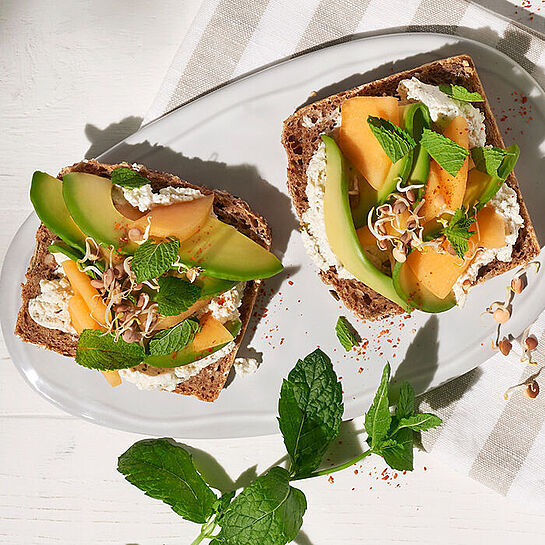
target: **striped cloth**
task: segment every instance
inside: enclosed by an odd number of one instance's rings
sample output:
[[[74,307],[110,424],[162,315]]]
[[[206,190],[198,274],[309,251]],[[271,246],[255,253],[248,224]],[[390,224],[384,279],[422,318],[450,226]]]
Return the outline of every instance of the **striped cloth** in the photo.
[[[157,97],[143,121],[148,122],[206,92],[260,67],[331,42],[347,40],[353,35],[407,31],[432,31],[471,37],[492,46],[512,57],[541,83],[545,85],[545,42],[539,31],[545,30],[542,20],[506,2],[484,0],[478,4],[459,0],[205,0],[194,22],[175,57]],[[438,430],[424,434],[424,448],[448,462],[450,466],[513,499],[545,505],[545,416],[545,394],[531,401],[517,389],[506,402],[503,396],[506,384],[520,383],[545,363],[545,312],[534,325],[531,332],[541,341],[534,357],[538,367],[523,365],[515,354],[521,350],[515,345],[512,355],[506,358],[498,354],[476,370],[422,397],[421,409],[434,411],[444,419],[444,425]],[[501,4],[502,14],[490,12],[485,5],[498,9]],[[532,29],[522,26],[520,20],[533,25]]]

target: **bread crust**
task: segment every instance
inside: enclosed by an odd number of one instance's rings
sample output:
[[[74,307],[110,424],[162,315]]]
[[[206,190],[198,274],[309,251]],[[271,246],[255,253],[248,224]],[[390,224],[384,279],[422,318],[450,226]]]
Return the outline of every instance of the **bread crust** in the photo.
[[[26,281],[22,286],[22,304],[17,317],[15,332],[23,341],[33,343],[68,357],[75,357],[78,337],[61,331],[44,327],[36,323],[30,316],[28,309],[28,302],[40,293],[40,280],[49,280],[56,277],[57,264],[47,248],[57,237],[41,223],[36,235],[36,247],[26,274]],[[271,246],[271,231],[264,218],[252,211],[246,202],[222,190],[215,190],[191,184],[171,174],[150,170],[139,164],[140,173],[147,178],[155,191],[169,186],[186,187],[200,190],[205,195],[214,194],[214,211],[219,219],[234,226],[238,230],[268,250]],[[213,402],[219,395],[225,384],[248,325],[261,282],[260,280],[247,282],[240,310],[241,330],[237,337],[232,351],[201,371],[196,375],[178,384],[173,392],[185,395],[192,395],[203,401]],[[131,167],[129,163],[105,164],[91,160],[63,168],[58,175],[59,180],[69,172],[83,172],[110,178],[113,170],[119,167]]]
[[[461,85],[482,95],[484,102],[473,104],[484,113],[487,138],[486,144],[504,148],[504,143],[472,58],[468,55],[460,55],[436,61],[377,80],[336,94],[303,107],[284,121],[281,141],[285,148],[288,160],[287,175],[287,186],[296,211],[303,227],[302,216],[309,206],[306,191],[308,165],[320,142],[320,135],[333,131],[342,103],[349,98],[357,96],[397,96],[397,88],[400,81],[414,76],[425,83],[437,85],[444,83]],[[400,307],[359,281],[340,279],[334,266],[327,271],[320,271],[319,275],[323,282],[332,286],[347,307],[364,320],[377,320],[404,312]],[[516,192],[524,225],[514,246],[511,261],[506,263],[496,259],[480,269],[474,285],[529,262],[539,254],[541,248],[513,171],[505,182]],[[306,120],[312,121],[310,127]]]

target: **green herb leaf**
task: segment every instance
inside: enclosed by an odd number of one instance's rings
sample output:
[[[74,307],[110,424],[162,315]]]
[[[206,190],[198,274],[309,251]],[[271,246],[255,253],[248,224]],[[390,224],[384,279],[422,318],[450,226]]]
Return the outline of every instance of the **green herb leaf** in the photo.
[[[217,497],[196,470],[191,455],[182,447],[174,445],[165,439],[151,439],[136,443],[118,458],[118,471],[124,475],[127,480],[153,498],[162,500],[184,519],[199,523],[205,523],[213,512]]]
[[[75,360],[79,364],[88,368],[104,370],[112,370],[130,368],[135,366],[142,362],[145,356],[144,349],[137,343],[128,343],[120,338],[116,341],[114,336],[110,333],[98,330],[87,329],[82,332],[78,341]]]
[[[456,210],[449,223],[443,230],[443,232],[459,257],[463,258],[469,248],[469,238],[476,232],[468,230],[474,222],[475,218],[468,214],[463,206]]]
[[[289,484],[289,474],[284,468],[274,467],[266,474],[259,477],[236,497],[226,511],[220,521],[221,531],[216,539],[223,545],[283,545],[292,541],[297,535],[302,524],[302,518],[307,506],[306,500],[303,493]]]
[[[341,316],[338,319],[335,330],[339,341],[346,351],[350,351],[353,347],[359,345],[360,339],[357,333],[345,317]]]
[[[113,184],[131,189],[138,188],[150,183],[148,180],[137,171],[124,167],[120,167],[112,170],[111,180]]]
[[[387,464],[393,469],[404,471],[413,471],[413,452],[414,434],[412,430],[407,428],[402,428],[395,436],[394,443],[387,444],[385,448],[377,448],[378,452],[384,459]]]
[[[510,152],[505,149],[494,147],[476,147],[471,150],[472,157],[476,167],[480,171],[488,174],[491,176],[499,176],[498,172],[506,156],[511,155],[516,156],[515,152]],[[511,168],[507,174],[509,174]]]
[[[449,84],[440,84],[439,87],[440,91],[441,91],[448,96],[454,99],[465,102],[483,102],[484,100],[480,93],[476,92],[472,92],[468,91],[465,87],[459,85]]]
[[[162,330],[155,335],[149,342],[148,349],[149,355],[156,356],[167,355],[182,349],[192,341],[195,335],[199,330],[199,321],[192,319],[187,319],[170,328]]]
[[[452,140],[430,129],[424,128],[420,143],[433,159],[447,172],[452,176],[455,176],[463,165],[469,153],[469,151]]]
[[[164,276],[158,278],[159,290],[155,297],[158,304],[158,313],[167,316],[177,315],[189,309],[199,298],[201,294],[201,287],[173,276]]]
[[[396,407],[395,416],[399,419],[411,416],[414,412],[415,402],[415,396],[413,387],[406,381],[401,384],[399,395],[399,399]]]
[[[131,264],[131,268],[135,275],[137,282],[142,282],[156,278],[160,276],[166,272],[176,260],[180,244],[179,239],[173,238],[164,242],[156,243],[152,240],[148,240],[139,246],[135,252]]]
[[[369,436],[368,442],[373,450],[379,445],[381,441],[387,437],[390,428],[391,420],[391,416],[389,406],[388,390],[390,373],[390,366],[388,362],[384,368],[380,384],[375,395],[373,403],[365,415],[365,429]]]
[[[407,417],[401,418],[398,423],[396,429],[399,430],[406,428],[416,432],[423,431],[439,426],[443,421],[436,415],[429,413],[418,413]]]
[[[391,122],[381,118],[372,116],[368,116],[367,121],[371,130],[392,162],[395,163],[409,153],[416,145],[416,143],[410,134],[405,131]]]
[[[342,387],[334,371],[330,360],[321,350],[317,349],[302,360],[299,360],[282,385],[279,403],[279,426],[284,438],[284,442],[292,461],[291,473],[299,477],[309,474],[318,467],[329,444],[338,434],[344,408],[342,398]]]

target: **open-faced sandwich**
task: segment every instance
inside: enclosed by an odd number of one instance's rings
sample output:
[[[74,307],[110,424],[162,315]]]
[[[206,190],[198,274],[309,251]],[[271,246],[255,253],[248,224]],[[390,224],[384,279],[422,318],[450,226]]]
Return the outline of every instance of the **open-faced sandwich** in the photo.
[[[37,244],[22,289],[22,303],[15,331],[22,339],[75,359],[80,365],[102,371],[113,387],[125,379],[142,389],[160,389],[214,401],[224,386],[249,320],[261,280],[282,271],[281,262],[270,252],[271,236],[265,220],[253,212],[245,202],[223,191],[194,186],[172,175],[148,170],[140,165],[119,164],[110,165],[88,160],[63,169],[57,179],[39,171],[34,174],[31,189],[31,200],[42,223],[37,232]],[[241,368],[252,363],[240,361]]]
[[[428,312],[441,312],[464,303],[467,292],[477,283],[529,262],[539,253],[540,248],[513,171],[520,152],[515,144],[505,147],[472,60],[468,55],[462,55],[441,60],[345,91],[303,107],[285,121],[282,140],[288,154],[288,187],[301,223],[301,230],[306,249],[318,267],[321,279],[332,286],[345,305],[364,319],[375,320],[416,308]]]

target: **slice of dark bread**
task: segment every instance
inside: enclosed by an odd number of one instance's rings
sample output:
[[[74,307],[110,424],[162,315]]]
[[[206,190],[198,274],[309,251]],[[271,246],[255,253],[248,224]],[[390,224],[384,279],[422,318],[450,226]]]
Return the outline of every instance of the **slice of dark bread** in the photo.
[[[48,250],[48,245],[57,237],[41,224],[36,235],[36,247],[26,274],[26,283],[22,284],[22,303],[16,323],[15,333],[25,341],[39,345],[69,357],[75,356],[78,337],[61,331],[44,327],[36,323],[29,315],[28,302],[40,293],[40,280],[55,278],[56,262]],[[214,211],[219,219],[234,226],[241,232],[265,248],[270,249],[271,243],[271,232],[264,218],[254,213],[246,202],[224,191],[195,186],[173,175],[149,170],[139,164],[140,173],[149,180],[154,190],[170,186],[187,187],[197,189],[206,194],[214,194]],[[260,280],[247,282],[239,312],[242,326],[231,352],[202,370],[196,375],[178,384],[174,392],[186,395],[192,395],[203,401],[214,401],[223,389],[246,330],[260,285]],[[59,178],[70,172],[84,172],[110,178],[112,170],[119,167],[132,167],[126,163],[111,165],[92,160],[75,164],[62,170],[59,174]],[[141,364],[140,370],[151,375],[157,374],[158,370]]]
[[[308,164],[321,142],[320,135],[334,130],[336,118],[340,115],[341,105],[346,99],[357,96],[397,96],[397,88],[400,81],[414,76],[425,83],[437,85],[444,83],[461,85],[472,91],[480,92],[485,102],[473,104],[484,113],[488,144],[499,147],[505,147],[472,58],[466,54],[436,61],[374,81],[320,100],[299,109],[284,122],[282,141],[288,156],[287,185],[296,211],[300,219],[309,206],[306,192]],[[319,274],[324,283],[331,285],[347,307],[364,320],[376,320],[404,312],[400,307],[361,282],[351,279],[340,279],[334,266],[327,271],[320,271]],[[517,194],[521,216],[524,220],[524,226],[519,233],[510,262],[503,262],[496,259],[489,264],[481,268],[475,284],[527,263],[539,254],[540,248],[532,223],[522,197],[515,175],[511,173],[506,182]]]

